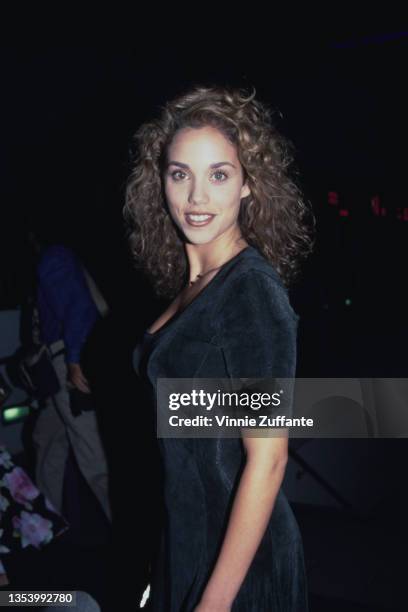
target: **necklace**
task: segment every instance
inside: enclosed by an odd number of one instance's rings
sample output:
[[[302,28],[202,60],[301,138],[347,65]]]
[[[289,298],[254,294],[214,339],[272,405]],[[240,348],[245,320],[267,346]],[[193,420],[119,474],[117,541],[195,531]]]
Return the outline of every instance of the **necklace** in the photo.
[[[220,266],[212,268],[206,271],[205,273],[201,274],[197,274],[196,278],[193,280],[188,282],[190,286],[194,284],[198,279],[202,278],[211,272],[217,270],[223,266],[225,264],[221,264]]]
[[[198,279],[202,278],[211,272],[219,269],[234,258],[237,254],[237,252],[232,258],[228,259],[218,266],[210,269],[205,272],[202,274],[197,274],[196,278],[194,280],[190,281],[189,282],[189,286],[192,286]],[[248,247],[243,247],[245,248],[240,250],[246,250],[244,249]],[[238,253],[240,252],[242,251],[238,251]]]

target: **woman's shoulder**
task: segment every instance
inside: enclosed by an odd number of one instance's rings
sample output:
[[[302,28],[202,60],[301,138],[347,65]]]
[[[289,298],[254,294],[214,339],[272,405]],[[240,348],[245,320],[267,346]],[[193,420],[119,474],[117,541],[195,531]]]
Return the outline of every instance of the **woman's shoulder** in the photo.
[[[230,267],[224,279],[224,289],[229,292],[233,289],[239,289],[244,287],[256,289],[263,285],[288,293],[283,281],[278,272],[271,262],[266,259],[259,250],[254,247],[250,246],[240,253],[242,256],[236,259],[233,266]]]
[[[274,266],[254,247],[249,247],[242,252],[241,256],[236,259],[226,272],[218,298],[214,306],[213,315],[216,320],[230,320],[237,317],[243,320],[260,316],[271,316],[278,320],[291,319],[297,322],[300,317],[294,310],[290,302],[288,291]]]

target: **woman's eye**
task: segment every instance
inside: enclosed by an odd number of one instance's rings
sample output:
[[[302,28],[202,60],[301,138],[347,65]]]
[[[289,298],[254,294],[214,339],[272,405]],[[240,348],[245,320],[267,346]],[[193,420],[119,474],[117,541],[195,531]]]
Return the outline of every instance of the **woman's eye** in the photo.
[[[176,175],[181,174],[185,174],[185,173],[179,170],[177,171],[175,171],[171,173],[172,178],[177,181],[180,180],[176,178]]]
[[[176,176],[181,174],[185,176],[185,172],[178,170],[171,173],[171,177],[177,182],[178,182],[183,179]],[[228,176],[225,172],[221,171],[215,171],[212,176],[220,175],[224,177],[223,179],[216,179],[217,181],[219,180],[223,183],[228,177]]]
[[[223,175],[225,177],[222,182],[228,178],[228,176],[225,172],[221,171],[216,171],[213,175],[213,176],[218,174],[219,175]]]

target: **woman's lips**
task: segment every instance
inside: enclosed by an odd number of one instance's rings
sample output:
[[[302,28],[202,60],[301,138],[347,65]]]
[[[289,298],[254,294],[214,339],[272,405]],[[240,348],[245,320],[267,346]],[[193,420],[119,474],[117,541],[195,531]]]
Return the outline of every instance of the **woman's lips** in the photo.
[[[188,224],[194,227],[200,227],[208,225],[213,219],[216,216],[212,214],[200,214],[196,213],[198,214],[185,214],[185,217]]]

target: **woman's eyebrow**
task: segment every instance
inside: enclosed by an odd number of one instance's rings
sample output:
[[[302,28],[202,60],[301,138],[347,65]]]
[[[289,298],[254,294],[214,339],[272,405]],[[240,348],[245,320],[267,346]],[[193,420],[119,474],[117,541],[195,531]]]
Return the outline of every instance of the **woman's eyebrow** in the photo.
[[[216,168],[220,167],[224,165],[229,165],[233,167],[234,168],[236,168],[236,166],[230,162],[226,161],[221,161],[223,162],[219,162],[211,164],[210,164],[209,168]],[[174,165],[178,166],[182,168],[189,169],[189,165],[181,162],[175,161],[169,161],[167,165],[168,168],[170,165]]]

